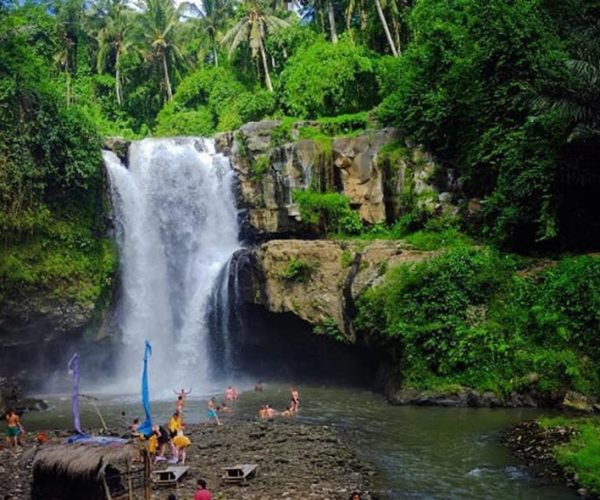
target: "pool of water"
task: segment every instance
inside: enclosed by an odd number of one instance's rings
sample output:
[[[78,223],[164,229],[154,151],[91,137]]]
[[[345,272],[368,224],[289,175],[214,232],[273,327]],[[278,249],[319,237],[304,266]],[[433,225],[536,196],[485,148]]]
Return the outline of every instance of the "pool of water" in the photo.
[[[300,386],[301,409],[296,418],[299,422],[324,424],[342,428],[350,432],[361,455],[375,466],[378,473],[374,479],[374,488],[381,498],[444,499],[448,498],[541,499],[564,499],[577,497],[574,492],[564,487],[542,484],[508,453],[500,441],[501,432],[512,424],[550,412],[536,409],[485,409],[391,406],[378,394],[363,390],[318,386]],[[96,400],[81,400],[83,428],[101,428],[101,423],[92,401],[110,427],[123,427],[121,412],[125,412],[128,419],[144,416],[137,396],[104,396]],[[242,393],[231,414],[224,416],[223,420],[255,418],[259,406],[265,402],[282,411],[289,402],[289,386],[274,384],[265,386],[264,392],[255,394],[250,386]],[[49,398],[51,409],[45,412],[26,415],[23,420],[28,429],[69,428],[72,420],[69,395]],[[186,406],[186,422],[195,423],[206,421],[206,399],[192,394]],[[174,409],[175,394],[173,400],[152,401],[153,419],[164,424]]]

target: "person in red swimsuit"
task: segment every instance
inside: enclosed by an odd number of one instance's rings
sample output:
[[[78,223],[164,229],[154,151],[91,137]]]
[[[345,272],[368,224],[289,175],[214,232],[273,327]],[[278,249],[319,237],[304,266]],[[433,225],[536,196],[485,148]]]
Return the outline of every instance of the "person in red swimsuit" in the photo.
[[[197,479],[196,490],[194,500],[213,500],[212,494],[207,488],[207,482],[203,479]]]

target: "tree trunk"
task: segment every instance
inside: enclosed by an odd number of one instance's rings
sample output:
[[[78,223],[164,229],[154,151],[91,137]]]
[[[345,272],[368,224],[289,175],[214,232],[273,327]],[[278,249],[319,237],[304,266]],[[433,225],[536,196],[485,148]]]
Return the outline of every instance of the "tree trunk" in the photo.
[[[260,41],[260,49],[262,61],[265,74],[265,80],[267,88],[270,92],[274,92],[274,91],[270,77],[268,66],[267,58],[262,39]]]
[[[209,34],[213,49],[213,55],[215,67],[218,67],[219,65],[217,47],[217,43],[214,31],[210,28],[209,33]]]
[[[69,55],[68,46],[66,49],[65,65],[66,83],[66,106],[70,108],[71,102],[71,79],[69,63]]]
[[[394,56],[398,57],[398,51],[397,51],[393,40],[384,14],[381,5],[380,0],[375,0],[376,7],[381,21],[383,25],[386,36],[392,52]]]
[[[118,106],[122,107],[123,102],[122,91],[121,79],[120,74],[119,63],[120,55],[119,48],[117,48],[115,64],[115,75],[116,95]]]
[[[331,41],[334,43],[338,43],[338,38],[336,29],[335,16],[332,0],[327,0],[328,17],[329,21],[331,37]]]
[[[165,51],[162,51],[162,61],[164,77],[167,96],[167,102],[170,102],[172,99],[172,92],[167,63],[166,55]]]
[[[394,39],[396,48],[399,55],[402,53],[401,48],[401,43],[400,22],[398,16],[394,16],[392,20],[393,27],[394,33]]]

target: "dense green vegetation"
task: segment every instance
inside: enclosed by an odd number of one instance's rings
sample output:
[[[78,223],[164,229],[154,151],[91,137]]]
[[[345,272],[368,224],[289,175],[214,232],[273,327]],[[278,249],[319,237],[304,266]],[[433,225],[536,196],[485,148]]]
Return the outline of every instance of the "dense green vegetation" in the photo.
[[[51,172],[53,181],[66,188],[68,183],[85,184],[92,169],[97,134],[130,136],[196,134],[235,129],[246,121],[272,117],[332,119],[320,130],[327,135],[348,128],[334,116],[368,111],[381,122],[364,122],[364,126],[397,125],[432,152],[459,177],[465,198],[481,198],[482,211],[468,221],[468,230],[503,246],[525,251],[564,248],[588,248],[597,246],[600,181],[596,171],[599,134],[598,4],[593,0],[489,0],[437,0],[362,2],[350,1],[209,0],[176,6],[172,0],[142,0],[134,6],[122,0],[63,0],[18,4],[4,0],[1,4],[1,101],[3,178],[20,185],[32,178],[32,169],[11,167],[10,157],[35,156],[35,181],[39,187],[51,164],[65,167]],[[9,205],[21,215],[3,215],[25,225],[38,225],[39,204],[14,200],[7,186]]]
[[[545,428],[560,427],[572,427],[576,432],[575,437],[569,442],[555,447],[554,454],[557,462],[571,474],[577,477],[577,482],[591,494],[600,495],[600,423],[597,418],[589,418],[567,419],[559,417],[540,419],[540,425]]]
[[[500,253],[488,248],[465,245],[444,252],[437,257],[412,266],[407,265],[389,270],[382,284],[369,290],[359,299],[357,326],[391,354],[400,370],[398,375],[406,386],[418,388],[443,387],[455,384],[506,394],[532,385],[541,392],[575,390],[588,394],[600,391],[600,258],[587,256],[563,258],[556,264],[548,262],[537,267],[523,258]]]

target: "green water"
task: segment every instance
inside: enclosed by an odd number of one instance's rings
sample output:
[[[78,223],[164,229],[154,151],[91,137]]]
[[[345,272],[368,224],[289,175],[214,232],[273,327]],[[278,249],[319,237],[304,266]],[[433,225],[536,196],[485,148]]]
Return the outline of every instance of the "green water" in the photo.
[[[381,395],[366,391],[326,387],[306,387],[300,386],[301,410],[296,419],[301,422],[332,425],[349,431],[361,455],[376,467],[375,488],[380,498],[453,499],[476,498],[511,499],[551,499],[576,498],[574,492],[563,487],[544,485],[529,475],[526,469],[508,454],[500,442],[500,433],[510,425],[548,412],[530,409],[469,409],[389,406]],[[266,386],[265,392],[257,394],[250,390],[243,392],[231,415],[223,415],[223,420],[255,418],[259,405],[268,402],[277,409],[283,409],[289,403],[288,386]],[[25,415],[24,422],[29,429],[70,428],[70,398],[51,398],[52,409],[43,413]],[[142,416],[141,405],[135,396],[125,397],[98,396],[101,400],[96,402],[107,423],[112,426],[119,426],[121,410],[129,417]],[[186,422],[195,423],[206,421],[206,400],[191,398],[186,406]],[[165,422],[174,408],[174,400],[151,402],[154,421]],[[100,421],[89,402],[82,401],[82,423],[85,428],[100,428]]]

